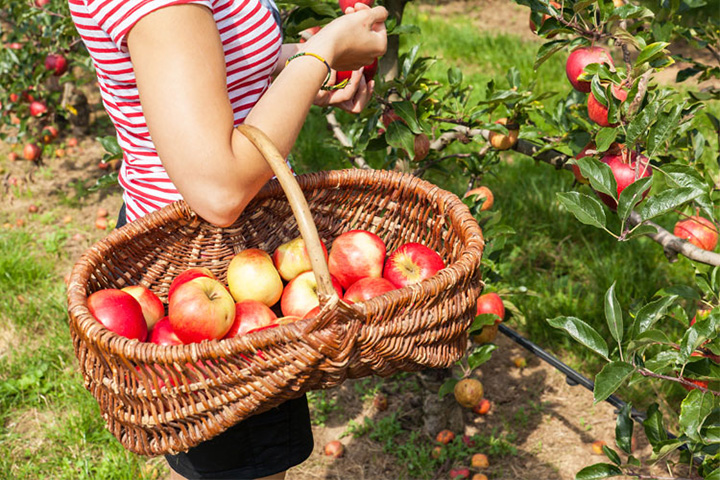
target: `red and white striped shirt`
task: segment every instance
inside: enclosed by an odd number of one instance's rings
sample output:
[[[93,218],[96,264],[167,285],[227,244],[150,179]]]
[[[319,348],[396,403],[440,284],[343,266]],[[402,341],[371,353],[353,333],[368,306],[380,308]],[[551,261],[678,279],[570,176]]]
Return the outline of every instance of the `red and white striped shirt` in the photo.
[[[123,160],[119,175],[119,182],[123,188],[128,222],[182,198],[167,175],[151,139],[139,99],[133,68],[127,48],[126,35],[140,18],[160,8],[172,5],[190,3],[203,5],[212,11],[223,45],[225,55],[228,91],[234,114],[234,126],[241,124],[269,85],[280,51],[282,35],[270,9],[256,0],[68,0],[74,23],[93,60],[104,105],[116,129],[119,144],[123,151]]]

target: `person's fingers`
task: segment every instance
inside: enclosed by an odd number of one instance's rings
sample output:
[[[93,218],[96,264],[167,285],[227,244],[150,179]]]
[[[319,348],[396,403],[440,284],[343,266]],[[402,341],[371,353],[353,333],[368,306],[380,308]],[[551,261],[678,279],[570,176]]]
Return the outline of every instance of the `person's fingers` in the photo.
[[[347,85],[340,90],[332,91],[331,98],[331,102],[337,104],[353,99],[358,89],[360,82],[363,77],[363,68],[359,69],[360,70],[353,71]]]

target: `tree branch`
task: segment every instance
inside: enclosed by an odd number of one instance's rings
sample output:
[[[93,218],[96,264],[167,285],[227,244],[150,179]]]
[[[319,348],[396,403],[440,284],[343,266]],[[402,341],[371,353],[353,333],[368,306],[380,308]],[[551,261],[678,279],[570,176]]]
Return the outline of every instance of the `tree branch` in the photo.
[[[675,377],[666,375],[658,374],[649,370],[645,368],[637,368],[636,370],[641,376],[647,377],[656,378],[675,382],[688,387],[699,390],[704,393],[710,393],[716,396],[720,396],[720,392],[715,391],[698,385],[680,377]]]
[[[341,143],[341,145],[347,148],[352,148],[352,144],[343,131],[333,112],[331,111],[326,115],[326,119],[329,126],[330,127],[334,137]],[[361,156],[353,156],[348,160],[356,167],[362,169],[371,169],[364,158]]]

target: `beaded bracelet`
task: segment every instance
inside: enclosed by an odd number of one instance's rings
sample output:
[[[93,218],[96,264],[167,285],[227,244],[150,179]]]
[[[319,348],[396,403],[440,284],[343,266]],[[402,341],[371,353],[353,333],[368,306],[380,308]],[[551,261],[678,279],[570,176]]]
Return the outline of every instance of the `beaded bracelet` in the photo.
[[[310,56],[315,58],[321,61],[326,67],[328,72],[326,77],[323,83],[320,88],[322,90],[329,91],[341,89],[345,87],[348,83],[348,79],[344,80],[338,84],[333,86],[326,86],[331,77],[331,68],[327,61],[322,57],[316,54],[309,52],[300,52],[293,55],[286,60],[285,66],[287,66],[290,61],[301,56]]]

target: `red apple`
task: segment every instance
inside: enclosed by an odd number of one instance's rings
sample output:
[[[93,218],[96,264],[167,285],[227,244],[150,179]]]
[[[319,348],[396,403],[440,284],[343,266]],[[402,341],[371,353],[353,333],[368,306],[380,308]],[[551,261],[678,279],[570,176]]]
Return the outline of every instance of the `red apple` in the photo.
[[[312,271],[308,271],[301,274],[287,284],[283,291],[280,303],[283,316],[294,316],[302,318],[315,307],[319,305],[319,301],[317,291],[317,283],[315,275]],[[342,289],[340,284],[335,278],[331,276],[332,283],[339,297],[342,298]]]
[[[32,101],[29,108],[30,108],[30,114],[33,116],[39,116],[47,112],[47,108],[44,102],[38,101]]]
[[[529,23],[530,30],[534,33],[537,33],[537,28],[535,24],[532,19],[532,16],[530,16]],[[559,10],[562,8],[560,4],[554,0],[549,2],[555,9]],[[548,14],[543,14],[541,24],[541,27],[547,19],[548,20],[551,16]],[[552,38],[556,35],[554,34],[547,36],[547,39]]]
[[[477,188],[470,190],[464,194],[463,198],[467,198],[473,196],[475,196],[476,203],[482,201],[482,204],[479,210],[484,211],[488,210],[493,207],[494,201],[494,196],[492,192],[487,186],[482,186]]]
[[[340,8],[344,14],[348,7],[353,7],[359,3],[367,5],[370,7],[372,7],[374,3],[374,0],[339,0],[339,4]]]
[[[363,71],[363,75],[366,81],[366,82],[370,82],[375,76],[377,72],[378,68],[378,57],[370,64],[365,66]]]
[[[310,310],[301,318],[306,319],[313,318],[317,316],[320,312],[321,309],[319,305]]]
[[[38,8],[42,8],[46,5],[50,3],[50,0],[35,0],[35,4]]]
[[[334,458],[338,458],[343,456],[345,448],[343,444],[337,440],[333,440],[324,446],[324,452],[326,456],[330,456]]]
[[[617,123],[610,124],[608,117],[609,109],[597,100],[593,93],[590,93],[588,97],[587,104],[588,115],[590,119],[602,127],[616,126],[619,124]],[[613,96],[622,102],[626,100],[628,93],[626,89],[613,85],[611,89]]]
[[[609,53],[604,48],[592,46],[594,47],[581,47],[574,50],[570,53],[566,63],[566,74],[569,81],[576,90],[587,93],[591,91],[591,86],[589,81],[582,81],[577,79],[588,65],[595,63],[601,64],[605,63],[614,66],[614,63]]]
[[[230,338],[246,334],[250,331],[272,324],[278,318],[268,306],[261,302],[254,300],[244,300],[235,304],[235,317],[232,325],[224,338]]]
[[[712,221],[700,216],[691,216],[684,220],[677,222],[674,228],[673,234],[678,237],[686,240],[699,248],[710,251],[714,250],[717,245],[718,239],[718,231]]]
[[[372,277],[378,278],[382,276],[383,269],[386,253],[386,247],[383,241],[376,234],[363,230],[352,230],[342,234],[336,238],[332,245],[328,260],[329,272],[339,281],[343,288],[347,288],[361,278]]]
[[[168,314],[172,328],[183,343],[194,343],[206,340],[221,339],[229,330],[233,323],[235,315],[235,303],[232,297],[223,284],[217,280],[206,277],[198,277],[177,287],[169,301]]]
[[[204,267],[191,267],[181,273],[174,278],[170,285],[168,293],[168,302],[176,289],[183,284],[198,277],[206,277],[216,279],[216,278],[212,271]],[[100,214],[96,215],[101,218]]]
[[[460,467],[456,468],[451,468],[449,472],[449,478],[453,480],[462,480],[469,479],[471,474],[470,470],[466,467]]]
[[[622,191],[636,180],[636,164],[638,169],[638,178],[647,177],[652,176],[652,169],[649,164],[647,158],[641,155],[637,159],[634,153],[631,155],[632,161],[627,160],[628,155],[626,151],[618,153],[610,153],[601,158],[602,162],[610,166],[616,181],[618,198]],[[617,203],[615,199],[606,194],[600,192],[596,192],[599,197],[611,210],[615,211],[617,207]],[[644,199],[649,191],[649,187],[642,195]]]
[[[272,259],[277,271],[284,280],[289,281],[301,273],[311,270],[312,268],[309,255],[303,239],[299,237],[279,246],[273,254]],[[321,243],[322,248],[325,256],[327,262],[328,254],[325,245]]]
[[[34,143],[29,143],[24,146],[23,153],[23,157],[27,160],[32,161],[38,161],[41,155],[41,150],[39,146]]]
[[[383,124],[386,128],[395,121],[400,121],[404,123],[406,122],[396,113],[395,113],[394,109],[391,108],[384,111],[382,115],[381,120]]]
[[[140,285],[134,285],[123,288],[122,290],[132,295],[141,305],[144,317],[147,323],[148,329],[152,329],[155,324],[165,315],[165,310],[162,302],[152,291],[145,287]]]
[[[437,272],[445,267],[444,262],[438,253],[426,246],[419,243],[410,242],[402,245],[388,256],[384,266],[383,277],[399,288],[418,283],[433,276]]]
[[[708,389],[709,387],[709,382],[705,380],[701,380],[693,379],[685,377],[681,377],[684,378],[682,379],[697,386],[704,389]],[[689,386],[684,384],[680,384],[686,391],[690,391],[696,388],[696,387]]]
[[[19,95],[16,93],[10,93],[9,98],[10,102],[14,103],[18,101],[19,99]]]
[[[351,71],[337,71],[335,80],[332,86],[336,86],[346,80],[349,82],[353,72]]]
[[[95,292],[89,296],[87,301],[90,312],[97,320],[107,328],[117,334],[130,339],[145,341],[148,333],[147,325],[142,310],[141,306],[133,296],[118,289],[104,289]]]
[[[68,65],[67,61],[63,55],[57,54],[48,54],[45,60],[45,66],[46,70],[53,71],[53,76],[60,76],[65,73],[68,69]]]
[[[236,302],[250,299],[262,302],[268,306],[274,305],[281,297],[283,290],[282,280],[269,254],[259,249],[252,248],[244,250],[233,257],[228,267],[227,278],[229,288]]]
[[[148,340],[150,342],[159,345],[182,345],[183,343],[177,336],[173,330],[169,320],[169,317],[165,316],[156,323],[150,332]]]
[[[364,278],[359,280],[350,286],[345,293],[343,299],[349,303],[354,303],[363,302],[372,298],[383,294],[396,288],[390,281],[384,278]]]
[[[10,152],[8,155],[8,157],[9,161],[13,162],[18,160],[18,154],[15,152]]]
[[[501,298],[497,293],[488,293],[482,295],[478,298],[476,315],[487,314],[495,314],[498,318],[495,322],[495,324],[501,323],[504,319],[505,313],[505,308]]]
[[[587,151],[595,151],[596,147],[595,142],[590,142],[574,157],[576,160],[584,157],[591,156]],[[572,164],[571,168],[576,179],[580,183],[585,184],[589,184],[589,180],[583,176],[577,164]]]

